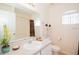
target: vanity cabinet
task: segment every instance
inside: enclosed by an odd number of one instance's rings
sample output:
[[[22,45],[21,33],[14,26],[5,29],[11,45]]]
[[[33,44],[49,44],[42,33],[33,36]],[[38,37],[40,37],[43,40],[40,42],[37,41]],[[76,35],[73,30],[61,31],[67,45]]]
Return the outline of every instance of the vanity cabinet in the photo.
[[[41,51],[35,54],[36,55],[41,55]]]
[[[44,47],[44,48],[40,50],[41,51],[36,54],[37,55],[52,55],[52,44],[50,44]]]
[[[41,52],[41,55],[52,55],[52,45],[50,44],[44,48]]]

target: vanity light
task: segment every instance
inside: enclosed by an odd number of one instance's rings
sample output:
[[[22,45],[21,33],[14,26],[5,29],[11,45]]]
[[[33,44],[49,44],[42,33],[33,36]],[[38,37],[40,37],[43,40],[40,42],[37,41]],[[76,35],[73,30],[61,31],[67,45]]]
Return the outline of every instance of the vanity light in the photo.
[[[51,27],[50,23],[49,26],[50,27]]]
[[[50,23],[49,25],[47,24],[46,24],[44,25],[47,27],[51,27]]]
[[[46,28],[48,25],[49,24],[45,24]]]

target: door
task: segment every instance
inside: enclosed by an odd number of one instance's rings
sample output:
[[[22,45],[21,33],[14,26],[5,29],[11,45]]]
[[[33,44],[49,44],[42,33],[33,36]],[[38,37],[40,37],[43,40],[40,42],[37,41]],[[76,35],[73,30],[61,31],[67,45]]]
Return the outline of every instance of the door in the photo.
[[[30,20],[30,36],[35,36],[35,29],[34,24],[34,20]]]

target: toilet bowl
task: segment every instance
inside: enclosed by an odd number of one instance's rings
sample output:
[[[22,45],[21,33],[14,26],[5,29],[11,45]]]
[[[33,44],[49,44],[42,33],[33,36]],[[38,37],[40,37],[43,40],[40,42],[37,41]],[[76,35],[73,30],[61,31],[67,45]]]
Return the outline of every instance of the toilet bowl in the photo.
[[[55,45],[52,46],[52,51],[53,55],[58,55],[60,51],[60,47]]]

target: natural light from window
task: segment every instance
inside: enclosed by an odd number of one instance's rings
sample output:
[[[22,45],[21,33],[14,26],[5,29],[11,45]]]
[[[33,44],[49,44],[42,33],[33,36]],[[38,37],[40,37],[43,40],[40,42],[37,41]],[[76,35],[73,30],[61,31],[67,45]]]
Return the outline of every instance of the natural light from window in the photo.
[[[41,24],[40,17],[36,17],[35,24],[35,26],[40,26]]]
[[[62,16],[62,24],[79,24],[79,12],[74,12],[76,11],[69,12],[69,11],[65,13],[64,12],[64,16]]]

